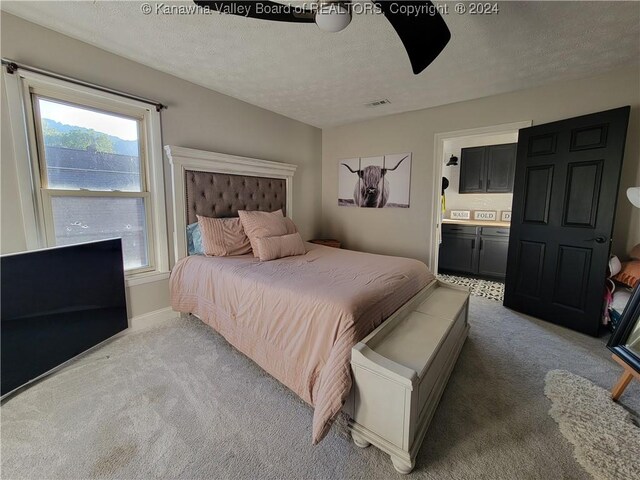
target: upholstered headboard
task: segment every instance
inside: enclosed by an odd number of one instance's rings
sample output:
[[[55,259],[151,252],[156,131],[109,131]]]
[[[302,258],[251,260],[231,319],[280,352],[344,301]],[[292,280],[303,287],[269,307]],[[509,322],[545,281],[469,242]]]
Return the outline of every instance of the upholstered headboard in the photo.
[[[237,216],[238,210],[251,210],[274,211],[282,209],[286,216],[292,217],[292,208],[293,204],[292,187],[293,176],[297,167],[295,165],[216,153],[173,146],[164,146],[172,169],[175,261],[187,256],[186,235],[186,226],[197,221],[196,214],[215,217],[228,217]]]
[[[238,216],[238,210],[250,210],[273,211],[280,209],[286,214],[286,183],[285,179],[226,174],[220,173],[186,170],[185,175],[186,207],[187,225],[197,221],[196,215],[212,217],[233,217]]]

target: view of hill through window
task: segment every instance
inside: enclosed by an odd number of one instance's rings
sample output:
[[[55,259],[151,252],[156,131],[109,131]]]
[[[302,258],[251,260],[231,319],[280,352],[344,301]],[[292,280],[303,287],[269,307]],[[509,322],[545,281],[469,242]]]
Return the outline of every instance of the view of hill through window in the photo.
[[[39,97],[38,104],[46,170],[46,186],[51,191],[69,191],[65,194],[52,194],[51,207],[56,244],[65,245],[111,238],[122,238],[125,269],[139,268],[149,264],[144,186],[138,136],[140,120],[90,108]],[[94,192],[90,196],[83,192]]]
[[[44,141],[47,146],[51,146],[83,150],[92,149],[98,152],[134,156],[138,156],[138,144],[137,140],[127,140],[88,128],[63,124],[54,120],[44,117],[42,123]]]

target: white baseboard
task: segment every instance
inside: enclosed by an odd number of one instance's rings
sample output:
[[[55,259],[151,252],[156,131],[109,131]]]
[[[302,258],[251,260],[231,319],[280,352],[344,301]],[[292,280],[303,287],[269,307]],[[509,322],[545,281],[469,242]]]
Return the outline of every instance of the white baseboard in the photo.
[[[180,314],[172,309],[171,307],[165,307],[167,308],[160,309],[130,318],[129,323],[129,331],[138,331],[152,326],[156,326],[171,319],[177,318]]]

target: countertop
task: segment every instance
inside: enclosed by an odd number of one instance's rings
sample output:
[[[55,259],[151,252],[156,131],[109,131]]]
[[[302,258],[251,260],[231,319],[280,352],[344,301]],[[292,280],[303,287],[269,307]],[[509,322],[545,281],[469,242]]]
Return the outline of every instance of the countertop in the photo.
[[[497,227],[510,228],[510,222],[496,221],[469,220],[444,219],[442,221],[443,224],[470,225],[468,226],[480,226]]]

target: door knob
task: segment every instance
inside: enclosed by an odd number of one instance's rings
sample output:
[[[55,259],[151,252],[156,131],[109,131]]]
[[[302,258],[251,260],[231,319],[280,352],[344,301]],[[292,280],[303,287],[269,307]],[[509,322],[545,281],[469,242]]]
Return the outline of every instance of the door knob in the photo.
[[[587,241],[594,241],[597,243],[601,244],[606,242],[607,241],[606,237],[602,236],[600,236],[593,238],[585,240]]]

